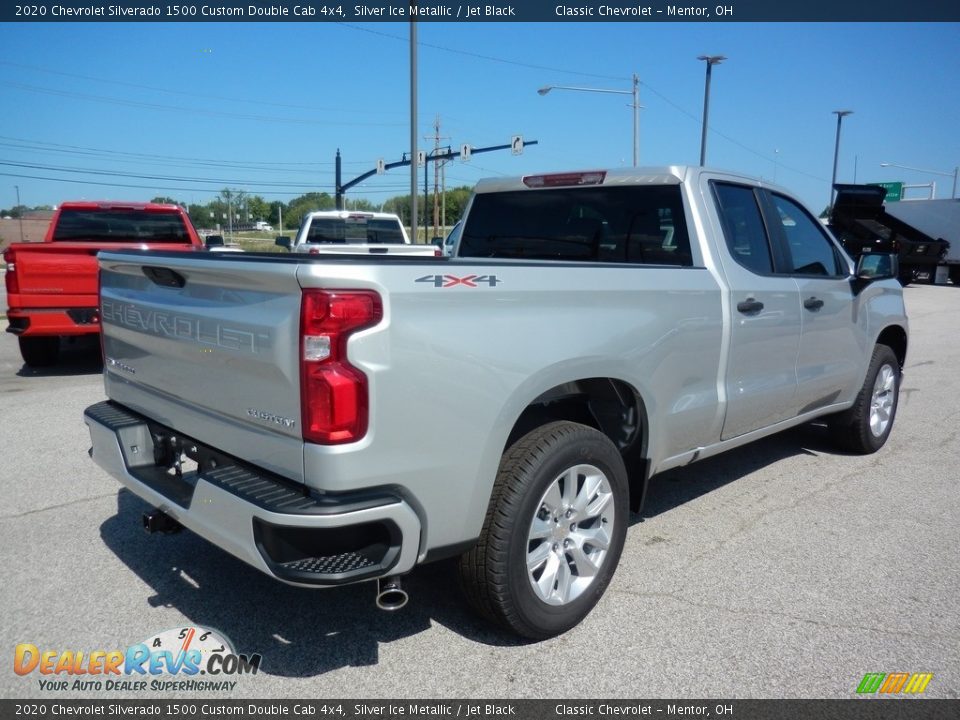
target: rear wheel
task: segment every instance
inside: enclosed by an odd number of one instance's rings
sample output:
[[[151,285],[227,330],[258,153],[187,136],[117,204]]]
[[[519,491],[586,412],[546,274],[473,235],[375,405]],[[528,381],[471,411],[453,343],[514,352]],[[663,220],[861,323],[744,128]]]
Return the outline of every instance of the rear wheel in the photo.
[[[892,429],[897,409],[901,375],[899,363],[892,349],[885,345],[876,345],[871,360],[863,385],[854,404],[850,409],[830,419],[831,434],[838,445],[844,449],[863,454],[876,452],[884,445]]]
[[[511,446],[502,458],[493,493],[478,544],[460,559],[460,576],[469,601],[487,618],[527,638],[543,639],[563,633],[578,624],[598,602],[612,578],[622,550],[627,527],[629,494],[626,471],[620,453],[606,436],[592,428],[569,422],[554,422],[531,431]]]
[[[950,279],[954,285],[960,285],[960,265],[950,265],[948,271]]]
[[[31,367],[47,367],[56,363],[59,353],[60,340],[58,336],[32,336],[26,337],[22,336],[18,338],[21,355],[25,364]]]

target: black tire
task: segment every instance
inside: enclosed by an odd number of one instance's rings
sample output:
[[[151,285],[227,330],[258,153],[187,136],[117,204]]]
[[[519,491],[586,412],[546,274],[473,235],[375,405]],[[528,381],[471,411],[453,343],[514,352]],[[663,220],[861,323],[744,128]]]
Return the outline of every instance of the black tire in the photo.
[[[34,336],[24,337],[18,337],[20,352],[24,363],[28,366],[37,368],[50,366],[56,363],[59,355],[60,340],[58,336]]]
[[[960,265],[950,265],[948,271],[949,277],[951,281],[954,285],[960,285]]]
[[[628,520],[629,491],[625,466],[619,451],[606,436],[590,427],[570,422],[553,422],[530,431],[511,446],[503,455],[478,544],[460,558],[460,579],[469,602],[488,619],[524,637],[539,640],[558,635],[576,626],[598,602],[613,576],[622,551]],[[528,560],[539,552],[543,552],[542,569],[528,570]],[[551,530],[535,539],[534,522]],[[565,484],[576,476],[576,483]]]
[[[829,423],[832,436],[839,448],[861,454],[869,454],[877,451],[884,445],[892,429],[897,411],[901,376],[900,365],[892,349],[885,345],[877,344],[874,349],[864,382],[854,404],[850,409],[831,418]],[[882,423],[885,414],[887,419]]]

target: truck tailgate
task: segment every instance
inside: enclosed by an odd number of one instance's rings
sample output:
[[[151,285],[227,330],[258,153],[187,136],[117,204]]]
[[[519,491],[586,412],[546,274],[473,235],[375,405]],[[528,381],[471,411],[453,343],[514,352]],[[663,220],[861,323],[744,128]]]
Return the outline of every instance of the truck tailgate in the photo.
[[[301,482],[303,478],[299,366],[299,309],[302,293],[296,277],[297,264],[252,257],[170,253],[133,254],[108,252],[100,254],[101,308],[106,392],[114,400],[189,437]]]
[[[20,294],[30,297],[17,300],[19,305],[34,307],[63,307],[91,301],[97,292],[97,253],[103,249],[103,243],[85,242],[47,242],[41,243],[23,243],[12,246]],[[114,245],[111,250],[140,249],[141,243]],[[178,246],[177,249],[193,249],[189,246]]]

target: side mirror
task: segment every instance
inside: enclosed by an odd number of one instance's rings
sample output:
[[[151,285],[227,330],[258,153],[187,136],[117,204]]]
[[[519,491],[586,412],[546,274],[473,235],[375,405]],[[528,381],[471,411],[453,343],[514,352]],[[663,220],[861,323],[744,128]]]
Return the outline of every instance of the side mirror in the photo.
[[[437,236],[431,239],[431,244],[437,247],[443,247],[444,238]]]
[[[870,282],[876,280],[897,278],[899,273],[898,255],[894,254],[874,253],[866,253],[859,256],[856,266],[856,276],[858,280]]]
[[[221,247],[225,245],[223,236],[219,235],[211,235],[206,238],[205,242],[205,246],[208,250],[213,247]]]
[[[291,239],[286,236],[277,236],[275,239],[275,246],[283,247],[289,251],[291,250]]]

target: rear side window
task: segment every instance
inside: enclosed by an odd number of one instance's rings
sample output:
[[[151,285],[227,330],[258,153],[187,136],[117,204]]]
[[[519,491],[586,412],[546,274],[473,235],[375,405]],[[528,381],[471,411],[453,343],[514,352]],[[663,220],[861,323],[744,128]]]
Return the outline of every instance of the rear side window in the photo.
[[[594,187],[476,194],[460,240],[458,257],[583,261],[690,266],[692,257],[679,186],[607,187]]]
[[[771,274],[773,268],[770,247],[765,227],[756,196],[752,188],[744,186],[724,183],[713,183],[719,211],[727,246],[731,254],[739,264],[757,274]]]
[[[311,243],[373,243],[402,244],[404,240],[401,226],[398,219],[358,216],[343,218],[312,218],[306,242]]]
[[[136,210],[76,209],[63,209],[60,214],[54,232],[53,241],[133,242],[158,243],[168,242],[182,243],[189,242],[188,231],[179,213]]]

